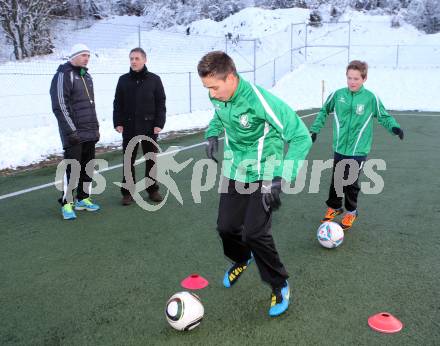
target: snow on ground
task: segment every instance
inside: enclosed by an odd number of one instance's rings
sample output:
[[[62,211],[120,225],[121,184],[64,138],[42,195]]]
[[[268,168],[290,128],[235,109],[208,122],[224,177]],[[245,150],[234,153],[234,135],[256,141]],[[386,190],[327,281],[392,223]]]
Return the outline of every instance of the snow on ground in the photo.
[[[440,111],[440,99],[438,92],[440,85],[440,70],[436,68],[403,69],[385,68],[370,68],[367,80],[364,86],[378,95],[387,109],[402,110]],[[324,100],[332,91],[346,86],[345,71],[345,66],[334,67],[311,65],[305,65],[282,78],[271,91],[284,100],[295,109],[307,109],[320,106],[322,101],[321,92],[321,80],[325,83]]]
[[[232,15],[220,22],[217,22],[210,19],[206,19],[194,22],[189,25],[191,34],[204,35],[210,35],[223,37],[226,33],[231,33],[234,37],[238,35],[242,37],[251,38],[258,38],[284,30],[293,23],[303,23],[308,21],[310,13],[310,9],[303,9],[297,8],[285,9],[269,10],[258,8],[250,7]],[[187,28],[182,26],[173,28],[183,32]]]
[[[291,34],[295,47],[305,42],[305,25],[290,26],[290,23],[306,22],[310,10],[299,9],[271,10],[248,8],[220,22],[205,20],[192,23],[189,36],[184,34],[185,27],[176,27],[167,31],[141,29],[141,45],[147,49],[149,69],[161,75],[167,94],[168,119],[164,132],[206,127],[212,115],[206,89],[202,88],[194,69],[202,54],[214,49],[228,49],[240,70],[249,70],[253,62],[253,42],[242,41],[226,43],[224,35],[231,32],[233,38],[257,38],[257,83],[268,87],[282,76],[272,91],[297,110],[321,106],[321,80],[325,81],[325,97],[334,89],[345,86],[345,68],[347,61],[347,50],[343,48],[309,48],[307,53],[303,50],[294,53],[294,72],[286,74],[290,67],[290,56],[284,53],[289,50]],[[96,105],[100,123],[101,138],[99,145],[120,144],[121,136],[114,131],[112,123],[112,105],[115,87],[119,75],[128,71],[128,51],[139,43],[139,25],[144,25],[142,17],[110,17],[82,30],[72,31],[73,23],[59,23],[55,53],[50,56],[31,59],[23,62],[10,62],[0,65],[0,123],[0,169],[16,167],[38,162],[53,154],[62,153],[57,124],[51,110],[48,90],[53,73],[73,42],[86,42],[94,52],[89,66],[95,82]],[[351,20],[351,37],[350,58],[366,59],[370,65],[369,78],[365,86],[378,94],[388,109],[401,110],[413,109],[439,111],[440,69],[440,34],[425,35],[405,23],[399,29],[390,28],[390,16],[375,16],[349,11],[340,20]],[[343,24],[325,24],[319,28],[307,28],[308,44],[319,45],[327,44],[342,45],[347,43],[349,25]],[[278,73],[274,79],[272,63],[261,67],[261,65],[283,54],[284,58],[276,60]],[[189,114],[189,79],[191,79],[192,110]],[[253,73],[245,73],[244,77],[253,81]],[[417,44],[422,46],[395,46]],[[396,61],[396,49],[400,60]]]
[[[369,89],[376,92],[388,109],[399,110],[415,110],[440,111],[440,99],[438,95],[440,74],[438,69],[405,69],[377,68],[369,70],[369,77],[365,85]],[[305,65],[282,78],[271,91],[283,99],[296,110],[317,107],[321,106],[321,81],[325,80],[325,98],[332,90],[345,86],[345,65],[339,68],[311,65]],[[12,132],[0,132],[0,146],[1,150],[0,163],[1,169],[26,165],[39,162],[49,155],[62,152],[55,120],[51,119],[51,124]],[[202,128],[207,126],[212,116],[212,110],[195,112],[169,116],[163,133],[193,128]],[[100,123],[101,145],[109,145],[121,142],[121,137],[113,129],[111,119]]]

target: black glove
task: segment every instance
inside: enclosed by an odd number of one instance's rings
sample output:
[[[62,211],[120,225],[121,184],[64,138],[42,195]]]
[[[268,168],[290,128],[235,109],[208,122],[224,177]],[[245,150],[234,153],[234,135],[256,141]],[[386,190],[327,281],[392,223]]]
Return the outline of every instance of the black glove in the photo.
[[[209,159],[211,159],[217,163],[218,163],[218,161],[215,157],[214,154],[218,152],[218,137],[216,136],[212,136],[212,137],[207,138],[208,142],[206,146],[206,154]]]
[[[274,177],[270,185],[266,186],[263,182],[262,189],[262,199],[263,207],[266,212],[269,212],[269,210],[276,211],[281,205],[280,195],[281,191],[281,177]]]
[[[75,131],[67,135],[68,143],[71,147],[72,146],[79,144],[81,140],[77,132]]]
[[[311,132],[310,131],[311,140],[312,138],[312,143],[314,143],[316,141],[317,137],[317,133]]]
[[[400,138],[400,140],[403,140],[404,136],[404,133],[402,129],[398,127],[393,127],[392,130],[392,132]]]

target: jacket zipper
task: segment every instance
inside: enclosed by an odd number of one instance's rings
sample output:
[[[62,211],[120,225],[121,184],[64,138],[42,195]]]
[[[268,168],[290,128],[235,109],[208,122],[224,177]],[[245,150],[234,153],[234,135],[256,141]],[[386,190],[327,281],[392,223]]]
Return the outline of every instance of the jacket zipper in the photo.
[[[80,77],[82,80],[87,94],[90,104],[94,105],[92,104],[95,102],[91,99],[89,91],[84,79],[83,76],[80,76]]]
[[[353,107],[353,102],[354,96],[353,92],[350,92],[351,97],[350,110],[350,117],[347,130],[347,136],[346,140],[345,151],[343,152],[347,153],[347,149],[349,141],[351,130],[352,113]]]
[[[232,109],[232,104],[229,102],[225,102],[225,107],[228,107],[229,104],[229,110],[228,114],[230,129],[232,129],[233,128],[232,123],[231,117]],[[234,129],[234,134],[236,137],[236,133]]]

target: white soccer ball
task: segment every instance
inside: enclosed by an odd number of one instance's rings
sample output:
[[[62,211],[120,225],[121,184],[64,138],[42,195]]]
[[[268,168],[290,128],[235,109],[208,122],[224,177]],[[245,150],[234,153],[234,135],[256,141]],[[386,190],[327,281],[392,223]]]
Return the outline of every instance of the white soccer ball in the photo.
[[[342,244],[344,237],[344,232],[342,228],[338,223],[330,221],[322,223],[318,229],[317,234],[317,238],[319,242],[323,247],[330,248],[335,248]]]
[[[193,329],[199,325],[204,315],[204,308],[198,296],[194,293],[183,291],[175,294],[167,301],[165,313],[168,323],[177,330],[182,331],[188,331]]]

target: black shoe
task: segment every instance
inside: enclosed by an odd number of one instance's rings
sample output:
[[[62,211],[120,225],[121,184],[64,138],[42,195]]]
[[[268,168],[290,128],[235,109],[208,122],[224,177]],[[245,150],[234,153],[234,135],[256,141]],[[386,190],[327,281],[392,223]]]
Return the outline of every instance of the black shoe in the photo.
[[[121,201],[122,205],[127,206],[133,203],[134,201],[133,197],[130,195],[125,195],[123,196]]]
[[[161,195],[158,191],[152,191],[154,192],[149,193],[149,199],[154,202],[161,202],[163,201],[163,197]]]

